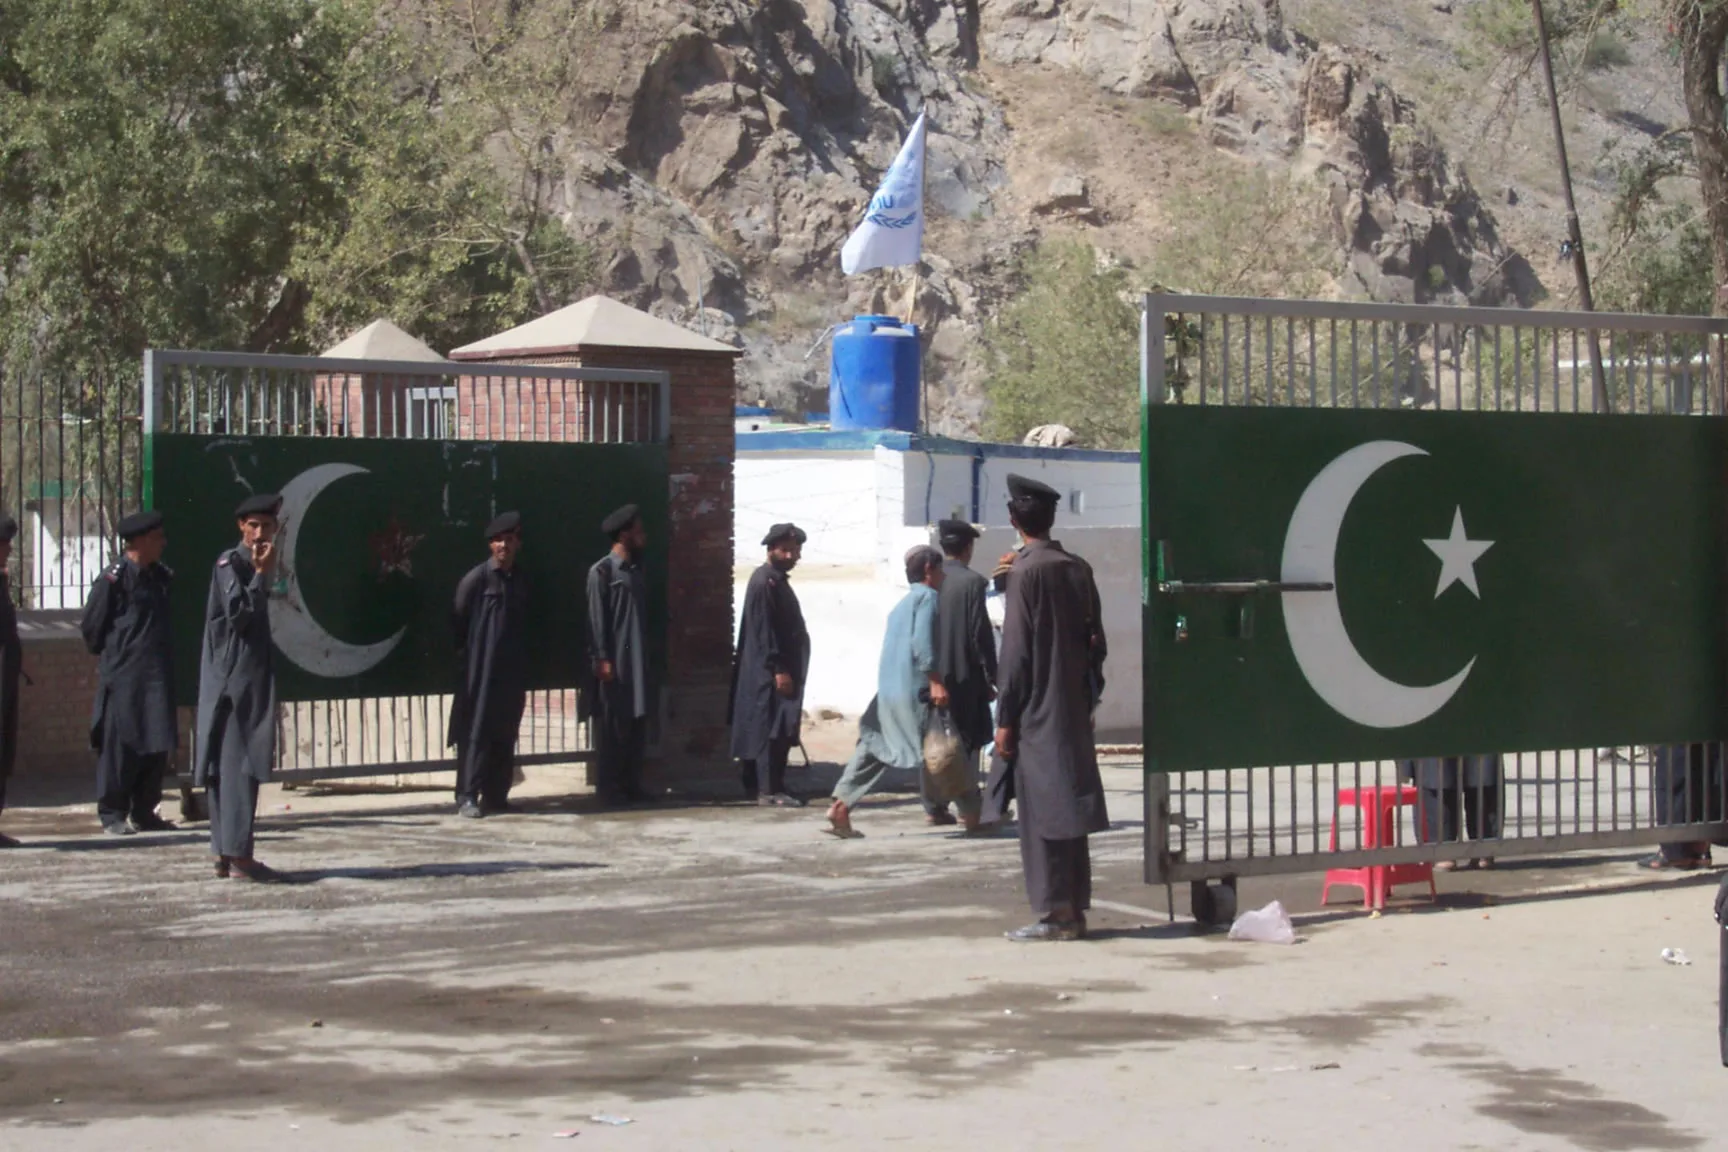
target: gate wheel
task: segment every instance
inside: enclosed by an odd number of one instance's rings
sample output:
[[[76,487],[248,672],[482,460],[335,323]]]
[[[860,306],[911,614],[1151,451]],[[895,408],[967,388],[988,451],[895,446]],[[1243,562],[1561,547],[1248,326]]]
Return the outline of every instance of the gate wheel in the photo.
[[[1237,878],[1232,876],[1224,878],[1221,882],[1193,881],[1190,886],[1191,911],[1197,923],[1206,928],[1215,928],[1229,925],[1235,920],[1237,912]]]

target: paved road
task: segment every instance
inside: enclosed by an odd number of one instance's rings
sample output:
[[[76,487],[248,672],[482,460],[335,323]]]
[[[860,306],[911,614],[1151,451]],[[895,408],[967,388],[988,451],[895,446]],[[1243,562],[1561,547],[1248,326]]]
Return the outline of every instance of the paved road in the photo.
[[[1317,878],[1244,883],[1246,905],[1281,896],[1297,911],[1306,942],[1294,947],[1234,944],[1163,919],[1162,893],[1140,884],[1138,776],[1127,768],[1107,771],[1118,828],[1098,839],[1097,940],[1070,946],[1011,946],[999,933],[1024,919],[1012,840],[964,841],[927,828],[907,797],[862,809],[863,840],[839,843],[818,835],[819,816],[715,804],[606,815],[558,798],[571,782],[557,771],[532,772],[525,814],[473,823],[451,818],[440,794],[266,793],[262,856],[303,882],[278,889],[210,879],[198,832],[116,841],[93,838],[88,810],[10,810],[4,827],[32,844],[0,859],[0,1150],[112,1150],[564,1147],[553,1133],[579,1128],[584,1149],[1069,1148],[1515,1150],[1723,1148],[1725,1071],[1715,1054],[1713,880],[1652,878],[1633,869],[1627,852],[1568,867],[1550,861],[1444,878],[1441,905],[1410,902],[1372,919],[1350,909],[1316,912]],[[1657,957],[1664,946],[1685,948],[1699,963],[1675,968]],[[587,1119],[603,1112],[633,1120],[615,1128]]]

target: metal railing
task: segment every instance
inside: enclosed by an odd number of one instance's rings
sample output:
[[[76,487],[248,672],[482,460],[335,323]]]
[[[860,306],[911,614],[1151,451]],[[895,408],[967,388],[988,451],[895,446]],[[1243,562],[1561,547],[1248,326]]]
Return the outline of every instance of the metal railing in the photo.
[[[145,354],[142,404],[144,432],[219,435],[529,441],[547,443],[657,443],[670,437],[670,382],[665,372],[513,364],[354,360],[153,349]],[[289,702],[280,706],[277,779],[288,782],[448,771],[456,766],[444,743],[452,699],[448,694]],[[584,723],[579,723],[575,688],[531,691],[516,751],[519,765],[591,761],[593,749]]]
[[[16,607],[24,614],[69,612],[81,609],[92,583],[118,552],[112,530],[143,490],[138,378],[132,373],[114,377],[0,370],[0,508],[15,517],[19,526],[9,566],[9,581]]]
[[[1142,332],[1143,392],[1148,403],[1432,411],[1667,413],[1722,417],[1728,367],[1728,321],[1705,318],[1153,295],[1146,296]],[[1206,881],[1404,862],[1502,857],[1728,838],[1728,792],[1723,785],[1723,748],[1714,746],[1572,749],[1508,753],[1500,758],[1499,788],[1449,786],[1461,820],[1499,799],[1499,834],[1481,841],[1427,841],[1399,815],[1389,847],[1367,845],[1353,805],[1339,804],[1340,790],[1389,787],[1409,782],[1394,761],[1286,765],[1148,774],[1146,792],[1146,879],[1153,884],[1195,883],[1198,910]],[[1592,340],[1601,366],[1600,387],[1593,366]]]

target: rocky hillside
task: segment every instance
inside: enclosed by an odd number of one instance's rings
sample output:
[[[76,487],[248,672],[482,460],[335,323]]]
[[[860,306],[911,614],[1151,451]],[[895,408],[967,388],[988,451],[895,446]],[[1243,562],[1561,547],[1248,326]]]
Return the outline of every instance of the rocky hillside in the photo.
[[[1182,233],[1168,209],[1175,197],[1204,195],[1215,174],[1234,164],[1304,181],[1323,203],[1324,280],[1339,296],[1531,306],[1570,287],[1553,251],[1564,232],[1535,90],[1504,96],[1497,77],[1458,62],[1469,35],[1466,0],[784,0],[573,0],[598,10],[584,26],[579,90],[557,145],[562,173],[551,207],[600,254],[603,291],[745,347],[740,401],[825,410],[825,357],[807,355],[829,325],[859,310],[905,312],[914,280],[896,271],[841,277],[837,252],[918,110],[931,114],[926,196],[931,220],[915,312],[926,328],[937,427],[956,433],[974,428],[981,406],[980,326],[1012,291],[1016,261],[1046,233],[1080,234],[1117,259],[1142,267]],[[1584,184],[1587,227],[1599,221],[1608,178],[1595,169],[1604,144],[1659,132],[1680,115],[1654,47],[1634,45],[1615,73],[1569,93],[1575,167]]]

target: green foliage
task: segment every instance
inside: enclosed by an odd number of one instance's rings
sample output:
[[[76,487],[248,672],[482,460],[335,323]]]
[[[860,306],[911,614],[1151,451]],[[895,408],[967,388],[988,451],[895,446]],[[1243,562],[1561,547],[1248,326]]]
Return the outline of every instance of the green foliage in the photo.
[[[1602,286],[1605,306],[1614,310],[1674,315],[1710,315],[1712,306],[1712,272],[1710,238],[1707,227],[1693,212],[1682,207],[1667,217],[1668,223],[1629,248],[1624,262],[1617,264]]]
[[[1139,312],[1129,301],[1131,286],[1126,271],[1115,267],[1101,268],[1093,248],[1081,243],[1047,240],[1023,261],[1024,288],[1000,313],[985,335],[990,372],[987,382],[986,434],[993,439],[1017,442],[1032,428],[1048,422],[1071,426],[1085,447],[1134,448],[1139,441]]]
[[[1173,234],[1162,244],[1151,268],[1153,280],[1179,291],[1208,294],[1292,297],[1311,295],[1322,289],[1335,256],[1322,200],[1318,190],[1274,176],[1259,168],[1239,168],[1231,164],[1193,191],[1173,195],[1165,205]]]
[[[1607,68],[1628,64],[1630,59],[1626,46],[1605,29],[1609,21],[1620,22],[1631,5],[1625,0],[1544,0],[1544,16],[1551,48],[1582,46],[1573,62],[1591,68]],[[1537,40],[1530,0],[1478,0],[1466,10],[1465,19],[1470,30],[1469,47],[1459,54],[1466,66],[1492,69],[1510,58],[1523,67],[1535,59]]]
[[[1584,67],[1593,70],[1604,70],[1631,65],[1632,59],[1630,50],[1625,42],[1611,31],[1600,30],[1591,39],[1584,55]]]
[[[266,351],[307,351],[383,314],[445,348],[518,320],[592,276],[592,259],[515,187],[507,186],[481,147],[499,127],[500,109],[466,90],[462,81],[485,74],[485,58],[471,51],[466,70],[453,64],[448,42],[434,35],[399,36],[382,26],[372,0],[215,0],[165,5],[152,0],[11,0],[0,11],[0,355],[10,365],[130,371],[145,346],[179,346]]]

